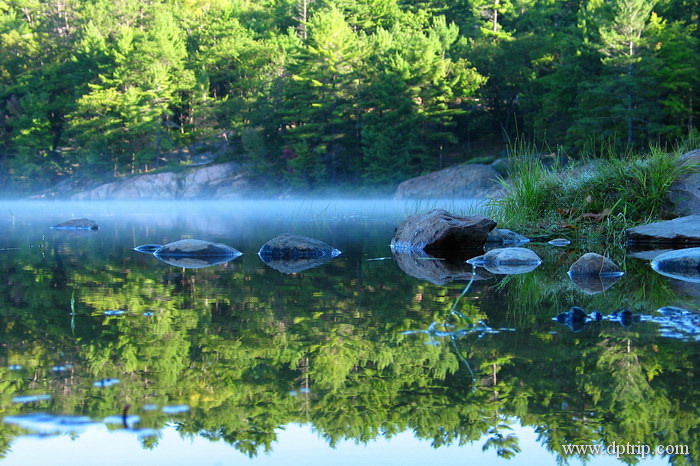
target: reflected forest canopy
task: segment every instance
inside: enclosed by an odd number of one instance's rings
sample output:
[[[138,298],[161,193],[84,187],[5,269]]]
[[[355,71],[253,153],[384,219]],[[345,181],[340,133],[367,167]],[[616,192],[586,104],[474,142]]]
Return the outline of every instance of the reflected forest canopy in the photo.
[[[572,455],[562,450],[562,444],[607,444],[689,445],[690,455],[668,457],[673,464],[692,464],[700,455],[697,378],[699,325],[681,326],[682,320],[651,318],[661,307],[680,306],[697,310],[697,299],[680,291],[641,260],[625,259],[626,275],[603,293],[585,293],[565,275],[581,250],[533,243],[542,264],[528,273],[492,275],[468,265],[437,282],[414,276],[436,274],[435,261],[415,256],[410,268],[386,255],[395,222],[339,213],[330,220],[290,221],[289,217],[245,231],[246,218],[201,224],[173,213],[168,226],[159,216],[102,218],[99,231],[50,231],[51,219],[20,220],[0,244],[0,337],[0,367],[3,453],[34,419],[21,417],[35,412],[101,419],[118,417],[114,428],[133,428],[131,415],[139,415],[139,429],[159,429],[174,421],[180,434],[224,441],[251,457],[274,449],[277,429],[291,423],[311,424],[330,446],[347,439],[362,443],[407,431],[437,447],[480,441],[497,456],[517,459],[521,449],[509,426],[520,424],[535,428],[541,444],[562,460]],[[172,242],[184,229],[197,234],[204,227],[213,241],[231,244],[245,253],[223,264],[199,268],[170,266],[134,247]],[[289,272],[268,265],[255,253],[269,239],[292,224],[295,233],[323,239],[343,253],[310,268]],[[145,449],[158,445],[158,434],[141,437]],[[586,325],[569,326],[583,312]],[[32,224],[39,234],[17,233]],[[569,309],[573,318],[558,316]]]

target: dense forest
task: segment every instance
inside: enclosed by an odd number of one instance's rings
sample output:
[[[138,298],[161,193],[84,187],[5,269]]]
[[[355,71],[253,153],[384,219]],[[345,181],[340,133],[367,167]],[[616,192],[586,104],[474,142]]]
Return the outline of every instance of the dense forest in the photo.
[[[307,188],[331,185],[383,185],[444,166],[499,152],[507,141],[520,136],[574,156],[603,143],[628,148],[646,148],[650,144],[670,144],[696,131],[700,94],[700,3],[696,0],[33,0],[0,0],[0,184],[18,189],[53,183],[67,176],[118,176],[158,169],[173,161],[166,156],[181,148],[226,147],[219,160],[237,160],[272,182]]]

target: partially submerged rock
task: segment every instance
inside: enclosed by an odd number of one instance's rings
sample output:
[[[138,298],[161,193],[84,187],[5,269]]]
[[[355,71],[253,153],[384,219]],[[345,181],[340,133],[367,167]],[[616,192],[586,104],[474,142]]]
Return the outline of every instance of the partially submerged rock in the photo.
[[[659,274],[672,278],[693,283],[700,283],[700,247],[669,251],[659,255],[652,260],[651,267]]]
[[[330,259],[341,254],[341,252],[324,242],[316,239],[298,235],[294,235],[285,233],[274,238],[263,245],[257,254],[264,260],[267,258],[273,259],[292,260],[303,259],[326,258]]]
[[[493,230],[488,234],[486,239],[486,243],[507,244],[519,244],[528,243],[530,239],[520,234],[507,229],[497,229],[499,228]]]
[[[342,252],[324,242],[313,238],[285,233],[272,239],[263,245],[257,254],[265,264],[283,273],[296,273],[319,266],[338,256]]]
[[[558,238],[548,241],[549,242],[547,243],[553,246],[561,247],[568,246],[571,242],[571,241],[565,238]]]
[[[700,244],[700,215],[689,215],[691,216],[681,217],[668,221],[662,221],[640,226],[626,230],[627,243],[660,243],[683,244]]]
[[[422,251],[402,251],[393,250],[392,252],[394,259],[401,270],[408,275],[438,285],[444,285],[453,281],[483,280],[492,278],[491,274],[480,269],[474,270],[473,266],[463,261],[450,261],[432,256]]]
[[[461,250],[480,247],[484,245],[489,232],[495,228],[496,224],[493,220],[480,216],[471,216],[467,217],[455,216],[442,209],[435,209],[425,213],[409,217],[401,223],[395,232],[391,242],[391,248],[400,252],[423,251],[438,257],[443,257],[456,253]]]
[[[614,285],[624,273],[616,264],[609,259],[596,253],[586,253],[573,264],[568,271],[568,275],[574,284],[578,286],[585,294],[596,294],[605,291]]]
[[[94,231],[99,229],[98,225],[95,221],[88,219],[83,218],[79,219],[75,219],[67,221],[51,227],[51,229],[60,230],[92,230]]]
[[[568,276],[579,275],[608,276],[619,276],[624,275],[622,271],[614,262],[607,258],[596,253],[586,253],[575,262],[571,266],[568,272]]]
[[[556,316],[554,320],[569,327],[572,331],[577,332],[581,331],[588,323],[599,322],[602,320],[602,316],[600,312],[594,311],[589,315],[581,308],[577,306],[572,306],[569,310],[561,313]]]
[[[158,260],[172,266],[177,267],[191,269],[199,269],[224,264],[238,257],[239,256],[203,256],[199,257],[193,256],[162,256],[154,255]]]
[[[199,259],[212,258],[227,258],[230,260],[243,254],[239,251],[224,244],[195,239],[183,239],[165,245],[156,250],[154,254],[157,258],[162,259],[193,258]]]
[[[484,268],[494,274],[520,274],[530,272],[539,266],[542,262],[538,255],[530,249],[517,247],[503,248],[493,249],[480,256],[467,260],[468,263]]]

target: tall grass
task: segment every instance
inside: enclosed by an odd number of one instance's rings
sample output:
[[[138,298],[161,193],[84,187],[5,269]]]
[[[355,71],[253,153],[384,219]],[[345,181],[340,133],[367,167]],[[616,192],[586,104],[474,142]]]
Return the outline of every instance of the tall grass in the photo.
[[[563,169],[555,165],[547,168],[538,156],[536,148],[530,145],[519,143],[509,153],[511,179],[500,181],[506,190],[506,196],[491,203],[492,214],[500,224],[532,234],[553,234],[565,230],[575,236],[620,236],[623,230],[637,224],[670,217],[671,211],[666,196],[673,182],[694,168],[678,164],[680,151],[666,152],[654,146],[646,154],[616,153],[611,146],[601,146],[598,153],[587,156],[577,163]]]

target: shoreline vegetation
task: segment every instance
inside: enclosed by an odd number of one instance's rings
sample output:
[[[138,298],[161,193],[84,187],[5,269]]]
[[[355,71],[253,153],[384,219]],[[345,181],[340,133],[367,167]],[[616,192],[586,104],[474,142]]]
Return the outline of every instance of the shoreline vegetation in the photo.
[[[240,163],[260,190],[284,186],[305,192],[346,186],[372,193],[416,176],[461,163],[503,157],[508,140],[547,141],[558,153],[577,160],[605,140],[610,154],[644,150],[651,144],[664,148],[696,135],[700,109],[700,35],[696,5],[680,0],[586,0],[574,2],[541,2],[530,0],[420,0],[305,1],[293,0],[157,0],[146,2],[138,0],[0,1],[0,185],[10,192],[29,193],[72,179],[105,182],[139,174],[182,170],[208,161]]]
[[[676,218],[675,205],[668,199],[671,186],[681,178],[698,170],[698,165],[679,163],[680,156],[700,147],[700,141],[696,138],[685,141],[670,153],[652,145],[646,153],[627,152],[620,155],[609,145],[604,145],[597,154],[588,155],[572,163],[568,163],[566,157],[553,153],[548,167],[532,145],[517,140],[509,152],[509,178],[499,180],[507,193],[501,198],[493,200],[487,212],[498,222],[499,227],[508,228],[532,238],[552,238],[560,236],[586,240],[607,240],[624,245],[624,231],[638,225]]]

